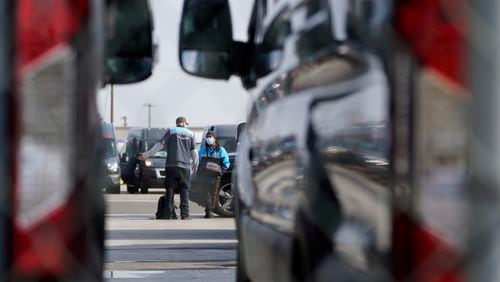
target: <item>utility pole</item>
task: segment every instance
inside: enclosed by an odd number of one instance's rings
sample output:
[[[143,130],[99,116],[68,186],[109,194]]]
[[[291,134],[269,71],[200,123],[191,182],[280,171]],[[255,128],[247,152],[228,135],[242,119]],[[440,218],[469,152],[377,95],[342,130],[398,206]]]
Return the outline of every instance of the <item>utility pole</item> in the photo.
[[[147,107],[148,107],[148,129],[151,128],[151,107],[153,107],[153,105],[149,103],[147,103],[142,106]]]
[[[110,84],[111,100],[110,118],[110,123],[113,124],[114,122],[114,91],[113,84]]]
[[[128,117],[124,116],[120,118],[123,119],[123,126],[126,127],[127,127],[127,118]]]

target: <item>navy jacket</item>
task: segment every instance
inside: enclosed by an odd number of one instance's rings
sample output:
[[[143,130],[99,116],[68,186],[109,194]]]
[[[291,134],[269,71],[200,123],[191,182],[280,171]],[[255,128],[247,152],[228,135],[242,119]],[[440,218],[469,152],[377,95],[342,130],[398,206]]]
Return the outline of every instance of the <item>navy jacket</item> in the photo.
[[[196,148],[195,146],[194,135],[192,131],[183,127],[174,127],[168,129],[164,136],[149,150],[142,155],[146,158],[152,156],[163,148],[165,148],[167,153],[166,167],[173,167],[192,168],[191,159],[197,164]]]
[[[201,158],[206,157],[217,158],[222,160],[221,162],[225,169],[228,169],[230,165],[229,157],[227,151],[222,147],[211,148],[211,147],[204,146],[200,148],[199,155],[200,161],[201,163]]]

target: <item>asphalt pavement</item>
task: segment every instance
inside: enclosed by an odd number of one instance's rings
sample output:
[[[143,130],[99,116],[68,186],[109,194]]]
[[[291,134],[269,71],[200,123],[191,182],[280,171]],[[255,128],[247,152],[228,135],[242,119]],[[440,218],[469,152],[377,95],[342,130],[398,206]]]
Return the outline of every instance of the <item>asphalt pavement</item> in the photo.
[[[209,219],[203,219],[203,208],[194,203],[190,203],[191,220],[158,220],[154,219],[158,199],[164,191],[160,189],[152,189],[149,194],[128,194],[123,186],[121,194],[113,195],[105,195],[107,204],[106,225],[106,252],[104,277],[106,281],[213,281],[222,282],[235,280],[237,241],[235,237],[235,227],[233,218],[223,218],[217,217]],[[175,202],[179,203],[178,194]]]

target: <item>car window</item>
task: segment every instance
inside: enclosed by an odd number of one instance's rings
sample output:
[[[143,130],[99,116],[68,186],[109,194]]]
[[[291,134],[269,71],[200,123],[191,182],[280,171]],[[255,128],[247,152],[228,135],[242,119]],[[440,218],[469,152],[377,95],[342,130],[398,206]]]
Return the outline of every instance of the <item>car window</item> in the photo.
[[[115,141],[112,139],[104,139],[104,148],[105,152],[104,153],[106,157],[112,157],[117,155],[116,147],[115,145]]]
[[[166,153],[165,149],[163,149],[153,155],[152,157],[155,158],[166,158],[167,156],[167,151]]]
[[[144,150],[147,151],[151,149],[158,141],[159,140],[147,140],[145,141],[144,142]]]
[[[232,137],[219,137],[218,136],[217,141],[221,146],[225,148],[228,153],[231,153],[236,152],[236,144],[237,146],[236,138]]]
[[[120,154],[118,155],[121,155],[126,152],[126,145],[127,143],[123,141],[117,141],[116,144],[118,153]]]
[[[147,151],[150,150],[157,142],[158,144],[158,140],[148,140],[144,141],[144,151]],[[164,147],[161,150],[156,153],[152,156],[150,157],[157,158],[165,158],[167,157],[167,153]]]

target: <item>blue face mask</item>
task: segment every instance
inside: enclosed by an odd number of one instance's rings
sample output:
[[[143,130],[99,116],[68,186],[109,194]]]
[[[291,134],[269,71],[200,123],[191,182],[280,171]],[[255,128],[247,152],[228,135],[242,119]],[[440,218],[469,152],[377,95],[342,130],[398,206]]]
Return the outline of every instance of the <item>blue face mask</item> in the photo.
[[[213,137],[210,137],[206,138],[206,143],[209,145],[213,145],[215,143],[215,139]]]

